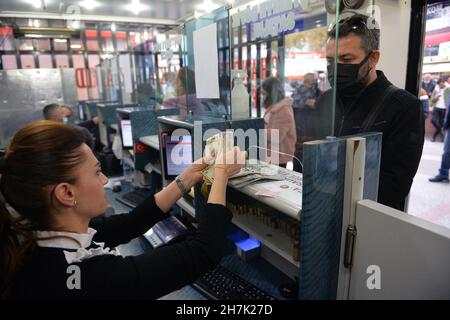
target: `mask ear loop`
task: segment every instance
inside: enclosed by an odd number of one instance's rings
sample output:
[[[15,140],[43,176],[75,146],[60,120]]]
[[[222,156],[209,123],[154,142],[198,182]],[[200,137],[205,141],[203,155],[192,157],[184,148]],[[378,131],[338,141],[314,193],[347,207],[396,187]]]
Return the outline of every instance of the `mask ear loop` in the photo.
[[[246,150],[249,156],[250,156],[250,154],[249,150],[253,148],[265,150],[270,151],[276,153],[280,155],[285,155],[290,156],[296,160],[297,160],[301,167],[303,172],[303,164],[300,160],[299,158],[294,155],[281,152],[272,150],[270,149],[253,145],[255,146],[251,146]],[[246,168],[248,168],[248,164],[249,160],[247,161],[246,162]],[[267,163],[271,163],[270,161]]]
[[[373,52],[372,52],[370,53],[366,56],[366,57],[360,64],[359,68],[360,68],[366,63],[368,63]],[[370,73],[372,69],[372,67],[371,69],[369,65],[369,68],[367,72],[359,81],[361,81],[367,78]]]

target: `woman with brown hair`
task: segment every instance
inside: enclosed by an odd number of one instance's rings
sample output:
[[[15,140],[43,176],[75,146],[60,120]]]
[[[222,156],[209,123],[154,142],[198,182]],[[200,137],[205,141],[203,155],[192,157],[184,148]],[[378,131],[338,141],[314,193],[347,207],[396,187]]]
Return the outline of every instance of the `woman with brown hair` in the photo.
[[[292,106],[293,100],[285,97],[285,93],[281,82],[278,78],[272,77],[263,81],[261,88],[261,92],[264,98],[263,105],[265,112],[264,116],[265,128],[267,131],[267,147],[270,151],[268,157],[268,161],[286,168],[288,162],[292,161],[295,150],[295,146],[297,137],[296,133],[295,124]],[[277,141],[272,141],[272,131],[278,131],[278,137]]]
[[[215,169],[215,181],[212,186],[205,214],[199,225],[196,233],[177,243],[164,246],[138,256],[120,257],[113,248],[143,234],[157,222],[168,217],[167,212],[183,193],[203,178],[201,172],[206,166],[204,159],[193,164],[165,189],[151,196],[129,214],[117,215],[107,218],[103,216],[108,206],[104,186],[108,180],[102,173],[97,160],[79,130],[67,125],[48,121],[37,121],[22,128],[14,137],[4,157],[0,159],[0,284],[1,298],[26,299],[147,298],[157,298],[194,281],[220,261],[224,242],[224,230],[232,215],[225,207],[226,186],[229,176],[239,171],[245,160],[245,153],[236,148],[232,150],[234,162],[230,164],[217,165]],[[71,283],[74,270],[78,270],[79,282]]]

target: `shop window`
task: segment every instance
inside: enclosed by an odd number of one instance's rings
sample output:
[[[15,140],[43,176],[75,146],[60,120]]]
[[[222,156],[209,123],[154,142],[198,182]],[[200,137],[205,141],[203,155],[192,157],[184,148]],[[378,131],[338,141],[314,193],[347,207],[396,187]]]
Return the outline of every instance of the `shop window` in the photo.
[[[39,63],[39,68],[53,68],[52,56],[47,54],[43,55],[39,55],[38,59]]]
[[[2,55],[2,66],[4,70],[18,69],[17,63],[16,56],[14,55]]]
[[[111,31],[101,31],[101,35],[102,51],[105,52],[114,52],[114,46],[113,42],[112,33]]]
[[[50,40],[48,39],[37,39],[36,42],[36,49],[39,51],[49,51],[51,50],[50,45]]]
[[[90,51],[99,51],[98,36],[98,34],[96,30],[86,30],[85,33],[86,38],[86,42],[87,50]]]
[[[36,67],[35,64],[34,56],[32,55],[21,55],[20,57],[22,68],[23,69],[32,69]]]
[[[69,60],[67,55],[55,55],[56,65],[57,68],[69,68]]]
[[[20,39],[18,40],[19,44],[19,50],[22,51],[33,51],[34,49],[32,39]]]
[[[84,49],[83,43],[82,40],[78,39],[71,39],[70,48],[71,46],[72,51],[83,51]]]
[[[65,39],[53,39],[54,45],[54,51],[67,51],[68,49],[67,40]]]
[[[116,32],[116,38],[117,50],[120,51],[128,51],[127,36],[127,34],[128,33],[119,31],[120,32]]]

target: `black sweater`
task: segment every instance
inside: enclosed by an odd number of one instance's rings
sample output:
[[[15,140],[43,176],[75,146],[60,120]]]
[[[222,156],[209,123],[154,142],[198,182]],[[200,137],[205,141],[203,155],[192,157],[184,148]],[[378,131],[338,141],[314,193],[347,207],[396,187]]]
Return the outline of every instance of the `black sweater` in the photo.
[[[31,259],[17,276],[13,298],[19,299],[155,299],[193,282],[200,276],[218,264],[222,256],[225,239],[225,229],[231,218],[231,213],[224,206],[207,204],[205,216],[200,223],[196,233],[183,241],[158,248],[137,256],[125,257],[110,255],[95,256],[74,264],[80,267],[81,289],[69,290],[66,283],[71,274],[67,273],[69,265],[65,258],[64,251],[76,251],[65,249],[42,247],[35,247]],[[144,233],[157,222],[168,217],[156,205],[154,196],[152,196],[128,214],[116,215],[108,218],[103,217],[92,222],[90,226],[97,231],[92,241],[105,242],[105,247],[111,248],[128,242]],[[97,247],[93,242],[90,248]]]
[[[378,116],[369,132],[382,132],[382,147],[378,202],[403,211],[405,198],[408,194],[419,165],[424,141],[424,124],[423,113],[420,100],[405,90],[400,89],[395,92],[384,102],[382,111]],[[373,108],[378,96],[384,95],[385,91],[391,84],[381,71],[377,71],[377,79],[366,88],[358,97],[346,98],[337,96],[336,110],[334,119],[336,136],[345,136],[359,133],[364,120]],[[318,108],[316,123],[316,128],[331,128],[332,89],[324,93],[317,102]],[[329,130],[316,134],[321,138],[330,134]]]

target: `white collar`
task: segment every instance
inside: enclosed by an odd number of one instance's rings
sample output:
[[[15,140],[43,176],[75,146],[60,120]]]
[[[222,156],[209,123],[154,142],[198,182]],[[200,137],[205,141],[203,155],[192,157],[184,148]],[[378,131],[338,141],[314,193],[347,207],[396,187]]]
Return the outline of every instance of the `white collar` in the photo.
[[[54,239],[44,240],[38,240],[37,244],[41,247],[45,247],[67,249],[79,249],[81,244],[81,248],[86,248],[91,246],[92,240],[94,236],[97,232],[96,229],[88,228],[88,233],[83,234],[70,232],[46,231],[34,231],[35,236],[39,239],[44,238],[55,237]],[[67,238],[71,238],[75,240],[73,241]],[[80,244],[76,242],[77,240]]]
[[[114,255],[118,256],[119,252],[115,250],[111,250],[108,248],[104,248],[105,243],[99,243],[92,241],[93,237],[98,232],[94,229],[88,227],[88,233],[83,234],[68,232],[46,231],[35,231],[35,235],[39,238],[56,237],[64,236],[64,238],[58,238],[46,240],[38,240],[38,246],[43,247],[67,249],[77,250],[75,252],[71,251],[64,251],[65,258],[68,264],[76,263],[96,256],[105,255]],[[98,246],[97,248],[85,249],[91,246],[91,242]],[[71,238],[77,240],[79,244],[75,241],[73,241],[67,238]]]

